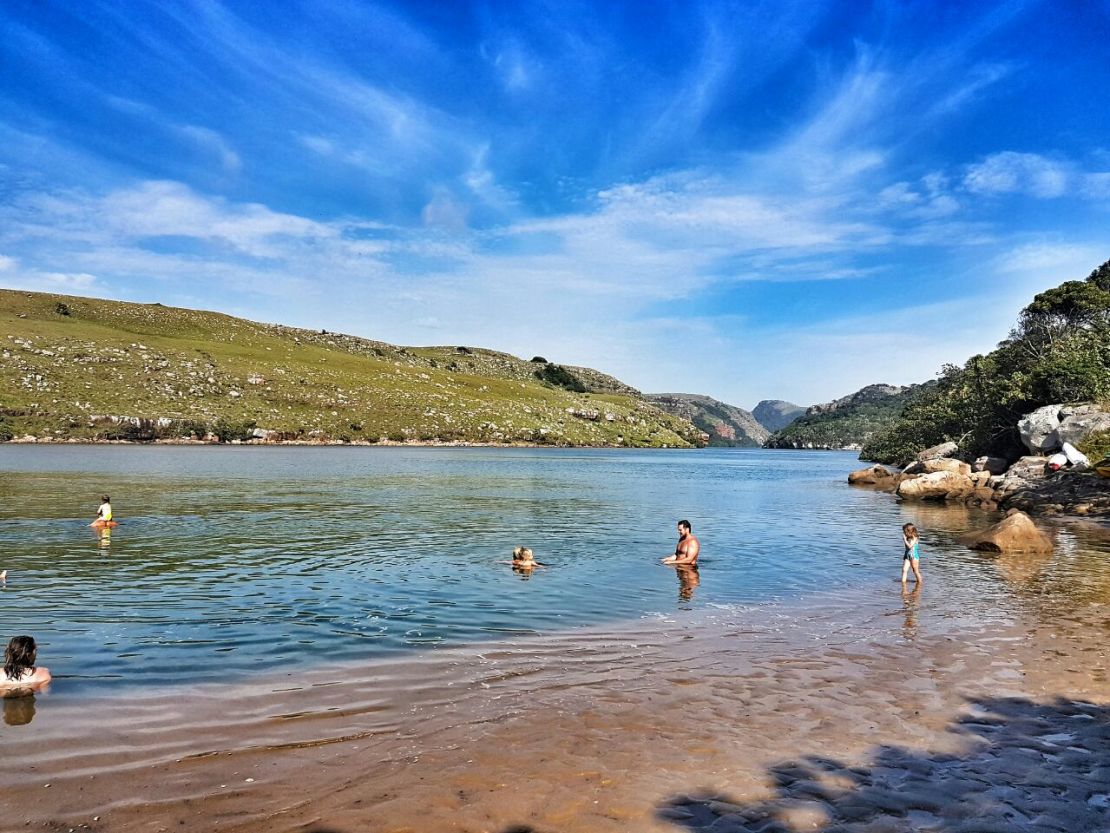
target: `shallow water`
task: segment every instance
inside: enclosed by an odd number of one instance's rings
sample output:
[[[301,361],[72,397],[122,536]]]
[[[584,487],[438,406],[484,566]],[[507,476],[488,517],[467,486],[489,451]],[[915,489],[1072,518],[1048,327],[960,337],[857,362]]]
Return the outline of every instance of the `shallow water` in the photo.
[[[872,586],[897,595],[901,523],[912,520],[922,529],[924,575],[933,584],[938,615],[953,621],[1005,621],[1017,607],[1104,601],[1110,585],[1110,545],[1099,531],[1059,530],[1057,556],[1045,558],[984,557],[957,546],[954,535],[994,520],[984,513],[942,508],[899,506],[889,495],[845,486],[846,473],[860,465],[850,453],[737,450],[664,451],[520,449],[2,446],[0,450],[0,567],[11,571],[0,599],[0,634],[34,633],[41,656],[60,679],[53,695],[62,699],[97,689],[171,684],[259,673],[291,666],[315,666],[639,619],[703,616],[708,612],[762,606],[787,609],[817,595],[850,595]],[[690,518],[704,549],[697,583],[656,562],[675,546],[674,522]],[[105,539],[86,528],[102,492],[110,492],[120,525]],[[503,563],[517,544],[532,547],[546,567],[524,577]]]

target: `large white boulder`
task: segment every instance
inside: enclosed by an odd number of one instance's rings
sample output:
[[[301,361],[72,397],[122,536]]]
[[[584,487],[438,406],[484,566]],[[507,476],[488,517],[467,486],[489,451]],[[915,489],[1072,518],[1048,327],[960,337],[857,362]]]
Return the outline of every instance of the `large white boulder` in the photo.
[[[954,442],[949,441],[938,445],[925,450],[917,454],[916,461],[921,462],[937,459],[953,457],[958,451],[958,445]]]
[[[1056,436],[1061,447],[1065,442],[1075,445],[1080,442],[1091,433],[1105,431],[1110,431],[1110,412],[1105,411],[1101,406],[1092,404],[1078,406],[1066,407],[1060,410],[1060,424],[1056,431]]]
[[[1049,405],[1037,409],[1022,417],[1017,426],[1023,444],[1032,452],[1040,452],[1054,450],[1060,446],[1060,440],[1056,432],[1060,426],[1060,417],[1061,405]]]

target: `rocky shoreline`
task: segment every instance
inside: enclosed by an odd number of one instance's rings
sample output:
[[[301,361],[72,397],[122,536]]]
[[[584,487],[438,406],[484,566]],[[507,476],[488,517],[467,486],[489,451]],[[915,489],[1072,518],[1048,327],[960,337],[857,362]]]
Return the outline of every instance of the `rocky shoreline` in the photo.
[[[913,462],[898,471],[879,464],[850,473],[849,484],[891,491],[899,500],[959,503],[987,510],[1019,511],[1042,516],[1060,515],[1110,517],[1110,480],[1099,475],[1080,455],[1078,464],[1054,469],[1048,455],[1066,446],[1073,447],[1110,433],[1110,411],[1095,402],[1077,405],[1051,405],[1040,408],[1024,416],[1017,426],[1023,445],[1030,453],[1015,460],[984,456],[970,462],[960,457],[960,449],[954,441],[921,451]]]

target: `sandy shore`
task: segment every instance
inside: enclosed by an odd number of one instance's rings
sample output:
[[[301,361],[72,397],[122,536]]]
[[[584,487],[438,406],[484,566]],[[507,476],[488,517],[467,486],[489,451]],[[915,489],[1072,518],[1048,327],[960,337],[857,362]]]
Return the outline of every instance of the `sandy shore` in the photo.
[[[57,704],[40,695],[33,722],[0,733],[0,830],[191,831],[488,831],[492,833],[616,831],[920,831],[1110,830],[1110,681],[1106,669],[1107,607],[1097,602],[1055,617],[1038,608],[1021,617],[976,628],[924,591],[902,597],[895,584],[860,599],[816,600],[804,608],[703,611],[693,618],[647,620],[628,626],[437,652],[401,661],[300,671],[244,683]]]

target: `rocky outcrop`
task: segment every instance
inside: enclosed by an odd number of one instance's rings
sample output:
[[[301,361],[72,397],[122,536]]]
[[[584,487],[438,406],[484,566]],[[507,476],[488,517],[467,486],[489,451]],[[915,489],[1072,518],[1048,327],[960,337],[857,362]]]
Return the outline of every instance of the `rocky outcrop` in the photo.
[[[792,403],[780,400],[763,400],[757,404],[751,412],[754,419],[770,433],[783,429],[806,412],[806,408]]]
[[[663,411],[690,421],[708,436],[709,446],[759,447],[768,438],[768,433],[748,411],[703,395],[675,393],[648,394],[644,397],[649,403]]]
[[[972,549],[991,552],[1051,552],[1053,548],[1052,540],[1045,534],[1039,530],[1028,515],[1018,510],[1013,510],[1003,520],[983,531],[970,534],[960,538],[960,542]]]
[[[922,474],[904,479],[899,482],[895,491],[896,496],[905,500],[941,500],[952,501],[961,500],[971,495],[977,486],[966,473],[942,470]]]
[[[971,465],[961,461],[947,458],[933,458],[911,464],[904,469],[903,473],[908,475],[927,474],[939,472],[951,472],[970,477],[972,473]]]
[[[954,457],[957,453],[959,449],[958,445],[954,442],[946,442],[921,452],[916,456],[916,460],[920,462],[937,459],[948,458]]]
[[[882,488],[893,489],[896,485],[896,475],[881,465],[877,465],[853,472],[848,475],[848,483],[852,485],[867,486],[874,486]]]
[[[1023,444],[1032,452],[1050,452],[1061,448],[1064,442],[1076,445],[1093,432],[1110,431],[1110,413],[1098,404],[1073,405],[1050,405],[1039,408],[1022,417],[1018,424],[1018,430]]]

